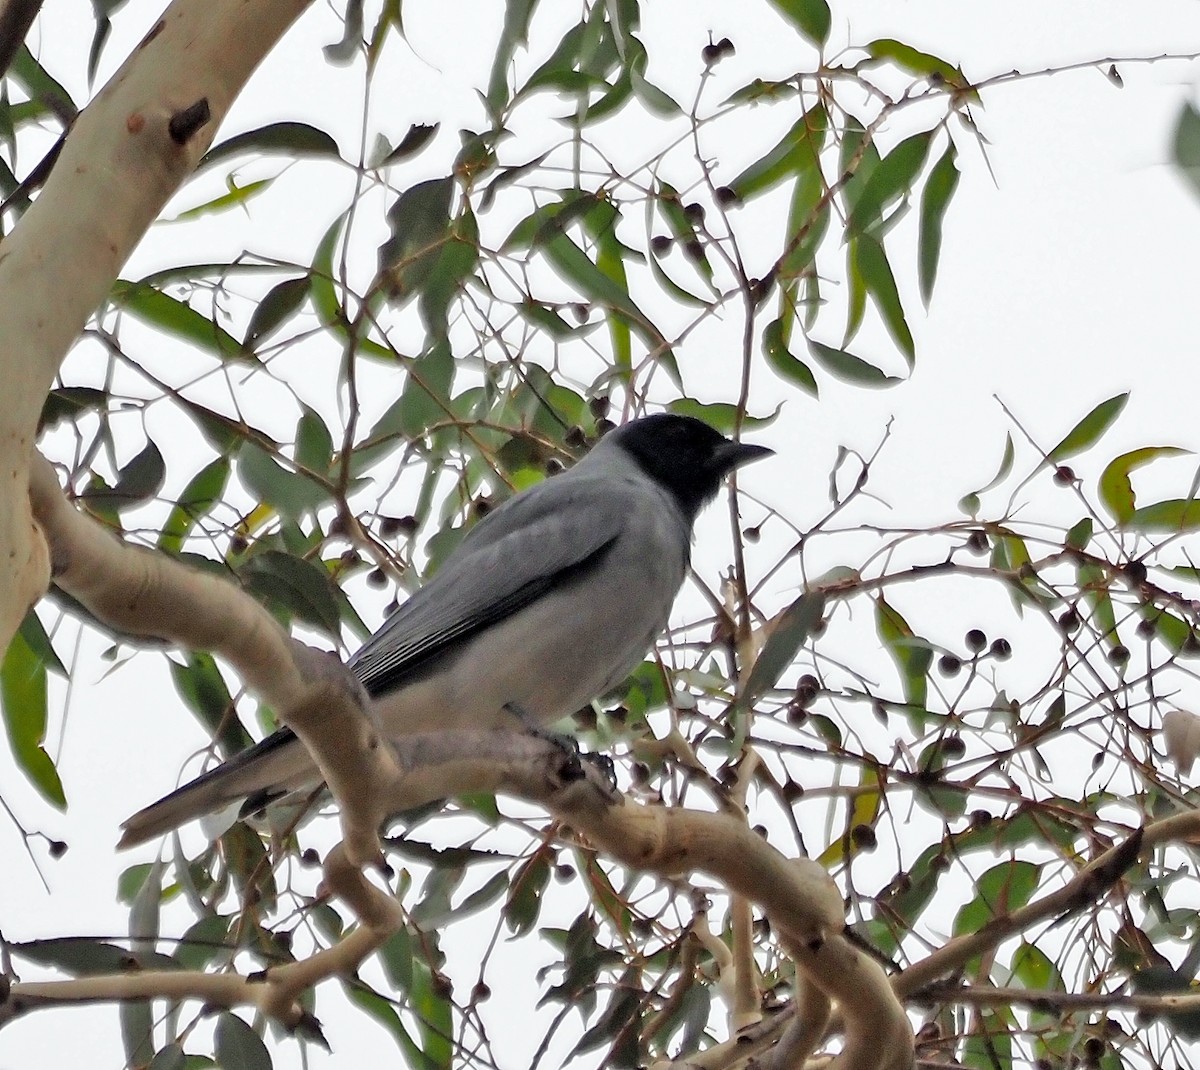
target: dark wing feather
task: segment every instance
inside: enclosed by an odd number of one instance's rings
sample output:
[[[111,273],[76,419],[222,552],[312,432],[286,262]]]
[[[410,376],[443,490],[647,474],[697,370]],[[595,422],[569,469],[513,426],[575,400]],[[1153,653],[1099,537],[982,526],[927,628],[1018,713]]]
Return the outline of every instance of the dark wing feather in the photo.
[[[625,511],[609,480],[562,477],[540,486],[535,492],[515,498],[479,523],[429,582],[414,593],[347,663],[371,695],[395,689],[435,659],[550,592],[582,576],[600,564],[621,532]]]

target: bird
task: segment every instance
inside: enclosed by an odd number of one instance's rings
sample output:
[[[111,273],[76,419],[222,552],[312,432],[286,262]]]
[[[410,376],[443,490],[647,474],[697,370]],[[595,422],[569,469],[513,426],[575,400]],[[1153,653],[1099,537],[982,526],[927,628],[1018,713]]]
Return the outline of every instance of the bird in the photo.
[[[433,576],[394,611],[346,664],[366,690],[385,736],[494,728],[535,729],[565,719],[625,680],[664,630],[688,568],[694,522],[731,471],[774,452],[765,446],[730,439],[699,418],[664,411],[632,420],[610,430],[573,466],[516,494],[486,515],[470,530]],[[256,812],[278,797],[321,786],[318,768],[300,740],[286,726],[127,819],[119,847],[135,846],[242,799],[242,815]]]

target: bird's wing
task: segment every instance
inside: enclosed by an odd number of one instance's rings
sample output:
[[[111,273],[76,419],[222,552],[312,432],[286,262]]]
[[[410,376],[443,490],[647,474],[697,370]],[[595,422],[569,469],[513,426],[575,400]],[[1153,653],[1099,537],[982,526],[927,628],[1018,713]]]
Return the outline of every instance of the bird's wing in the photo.
[[[621,532],[632,486],[615,487],[610,479],[559,477],[513,500],[487,516],[473,529],[430,581],[417,590],[347,662],[372,696],[392,690],[433,660],[484,629],[504,619],[546,594],[598,566]]]

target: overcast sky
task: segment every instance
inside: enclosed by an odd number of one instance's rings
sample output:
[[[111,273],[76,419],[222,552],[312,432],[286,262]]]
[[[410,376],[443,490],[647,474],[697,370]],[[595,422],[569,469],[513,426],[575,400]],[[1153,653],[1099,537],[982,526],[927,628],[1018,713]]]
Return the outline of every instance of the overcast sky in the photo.
[[[1186,62],[1119,63],[1123,89],[1093,70],[1012,83],[989,92],[975,118],[988,141],[987,162],[965,137],[959,140],[962,181],[949,216],[938,285],[929,313],[921,312],[911,268],[896,265],[911,308],[919,359],[910,383],[889,392],[867,392],[824,380],[821,402],[792,398],[785,412],[813,455],[812,475],[800,489],[821,488],[838,444],[870,449],[889,417],[895,417],[893,441],[877,472],[879,485],[906,488],[896,520],[944,514],[959,496],[990,478],[1009,425],[991,394],[998,393],[1047,446],[1095,402],[1126,388],[1134,392],[1106,456],[1144,444],[1176,444],[1199,450],[1196,311],[1200,280],[1200,205],[1168,163],[1171,133],[1182,101],[1196,98],[1200,65]],[[8,939],[124,931],[128,913],[111,899],[116,874],[132,861],[111,851],[119,821],[169,786],[196,733],[170,706],[178,703],[162,672],[146,668],[160,685],[130,688],[131,676],[103,685],[98,666],[74,704],[61,767],[74,807],[65,817],[47,811],[0,752],[4,797],[27,825],[69,841],[72,850],[59,862],[42,861],[51,891],[44,891],[11,825],[1,822],[0,928]],[[1144,6],[1118,2],[914,2],[834,3],[834,43],[892,36],[961,63],[969,78],[1100,58],[1200,51],[1200,6],[1189,0]],[[487,53],[500,5],[482,0],[415,1],[403,7],[414,55],[396,92],[396,137],[412,122],[438,118],[449,131],[473,121],[473,90],[486,76],[462,57]],[[123,1064],[115,1010],[100,1007],[30,1017],[0,1032],[0,1070],[45,1062],[117,1069]],[[330,19],[315,9],[265,66],[228,122],[228,130],[249,128],[269,118],[305,117],[307,108],[337,114],[321,95],[316,49],[330,40]],[[694,84],[698,53],[708,34],[743,39],[758,25],[740,4],[647,0],[647,36],[665,28],[672,34],[680,67],[652,67],[651,74],[669,88]],[[313,1066],[340,1066],[380,1050],[392,1060],[391,1041],[372,1025],[357,1039],[338,1022],[329,1031],[336,1055]],[[48,5],[41,24],[47,34],[78,25],[78,52],[87,53],[91,5],[62,0]],[[106,71],[154,20],[154,5],[132,3],[119,12]],[[162,262],[175,232],[162,227],[149,237],[137,263]],[[299,1065],[293,1044],[277,1051],[277,1066]],[[66,64],[52,71],[85,97]],[[297,228],[324,229],[327,219],[293,220]],[[142,777],[141,765],[160,762],[160,775]],[[195,202],[183,191],[178,208]]]

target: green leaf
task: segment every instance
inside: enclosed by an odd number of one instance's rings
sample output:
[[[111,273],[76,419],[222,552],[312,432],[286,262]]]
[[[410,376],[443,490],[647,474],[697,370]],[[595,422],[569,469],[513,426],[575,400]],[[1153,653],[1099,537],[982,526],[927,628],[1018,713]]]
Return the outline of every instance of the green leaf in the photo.
[[[630,39],[635,48],[636,53],[628,63],[628,71],[631,87],[635,96],[648,111],[661,117],[670,118],[681,115],[683,110],[677,102],[666,92],[645,78],[644,73],[648,57],[644,49],[635,37]]]
[[[975,515],[979,507],[979,496],[993,489],[1005,480],[1011,472],[1014,459],[1014,446],[1011,433],[1006,433],[1006,443],[999,467],[994,477],[984,486],[962,498],[959,503],[959,508],[969,515]]]
[[[199,519],[206,515],[223,496],[231,469],[229,458],[220,456],[206,466],[191,479],[178,499],[162,529],[158,541],[158,549],[177,554],[182,550],[185,541]]]
[[[1099,496],[1101,501],[1120,526],[1128,523],[1134,515],[1136,503],[1130,476],[1132,471],[1160,457],[1181,455],[1190,452],[1177,447],[1165,446],[1151,446],[1134,450],[1118,456],[1106,466],[1099,479]]]
[[[247,487],[260,501],[273,507],[289,519],[298,519],[311,512],[329,499],[330,491],[306,476],[286,469],[268,452],[253,442],[246,441],[238,454],[238,473]]]
[[[916,76],[934,81],[941,81],[956,87],[966,87],[967,83],[960,69],[946,61],[893,39],[877,39],[864,48],[874,60],[888,61]]]
[[[438,1070],[450,1070],[454,1064],[455,1038],[452,1006],[448,987],[441,978],[435,978],[423,959],[414,962],[412,983],[409,992],[411,1009],[417,1019],[425,1065]]]
[[[13,59],[7,74],[31,99],[45,105],[66,127],[78,115],[78,109],[67,91],[59,82],[55,80],[35,58],[27,45],[22,44]]]
[[[57,387],[49,391],[40,416],[39,429],[52,428],[67,420],[75,420],[89,412],[106,410],[109,402],[109,393],[96,387]]]
[[[609,276],[589,258],[587,254],[565,234],[560,234],[545,245],[543,251],[561,277],[577,289],[582,296],[626,317],[651,348],[658,348],[664,341],[660,333],[630,297],[627,286]]]
[[[124,311],[141,321],[223,360],[241,355],[243,351],[240,343],[212,319],[201,314],[184,302],[148,285],[118,279],[114,284],[110,296],[113,303]]]
[[[419,305],[421,317],[430,336],[435,342],[447,337],[449,306],[462,289],[464,283],[471,275],[478,261],[478,232],[474,216],[468,210],[451,228],[453,236],[447,240],[440,250],[432,267],[422,286]]]
[[[1041,866],[1027,861],[1013,859],[999,863],[983,874],[978,881],[976,898],[961,908],[954,922],[953,932],[955,936],[977,932],[994,918],[1008,916],[1028,903],[1040,880]]]
[[[862,234],[852,243],[856,253],[856,265],[869,295],[878,309],[891,335],[903,354],[910,369],[915,363],[915,349],[912,334],[907,324],[895,279],[887,259],[882,243],[870,234]]]
[[[331,135],[308,124],[290,121],[269,124],[231,137],[210,149],[202,158],[195,169],[195,174],[233,157],[246,154],[279,155],[294,159],[299,157],[341,159],[337,144]]]
[[[932,140],[932,132],[925,131],[910,136],[901,142],[873,168],[864,184],[846,226],[846,230],[855,232],[873,228],[879,224],[882,211],[894,201],[908,194],[924,165]]]
[[[185,1070],[187,1058],[181,1045],[175,1041],[156,1051],[146,1070]]]
[[[253,351],[257,345],[296,313],[310,293],[312,282],[311,276],[306,276],[284,280],[272,288],[259,302],[251,316],[242,345],[245,351]]]
[[[54,650],[49,637],[35,609],[31,608],[22,620],[19,631],[32,652],[49,670],[64,678],[68,676],[66,668]]]
[[[1200,500],[1192,499],[1176,499],[1163,501],[1136,509],[1128,518],[1124,526],[1147,533],[1177,533],[1200,529]]]
[[[779,407],[768,416],[755,416],[748,414],[741,414],[737,405],[722,402],[704,403],[688,397],[682,397],[670,402],[667,407],[668,411],[682,415],[691,416],[704,421],[725,434],[732,434],[739,425],[739,415],[741,415],[740,426],[744,429],[762,428],[771,425],[779,415]]]
[[[910,715],[920,722],[926,705],[928,686],[928,674],[933,658],[933,650],[928,641],[916,635],[903,617],[881,596],[876,599],[876,624],[877,632],[896,665],[901,677],[906,702],[910,708]]]
[[[1113,423],[1128,401],[1129,393],[1124,392],[1098,404],[1048,453],[1047,463],[1055,464],[1084,451],[1094,444]]]
[[[986,1008],[979,1011],[962,1051],[962,1066],[968,1070],[1011,1070],[1016,1064],[1013,1058],[1013,1036],[1015,1028],[1011,1012],[1006,1009],[997,1010]]]
[[[819,591],[811,591],[803,594],[782,613],[759,653],[744,687],[741,698],[743,705],[750,706],[775,685],[794,660],[796,655],[822,617],[825,603],[824,595]]]
[[[820,47],[826,43],[830,30],[831,22],[831,13],[826,0],[771,0],[773,5],[800,33]]]
[[[21,630],[13,636],[0,668],[0,698],[7,733],[14,759],[41,795],[60,810],[66,810],[66,800],[61,781],[53,762],[43,746],[47,723],[47,677],[45,661],[35,653]]]
[[[233,706],[233,701],[213,657],[206,653],[189,653],[182,664],[173,660],[169,662],[172,678],[177,691],[188,707],[217,742],[223,755],[227,758],[252,745],[253,741],[235,716],[230,716]]]
[[[149,438],[145,447],[120,470],[115,484],[110,488],[89,488],[82,495],[94,509],[118,509],[139,504],[155,496],[162,487],[166,474],[165,462],[156,445]]]
[[[352,1003],[356,1005],[390,1033],[405,1057],[405,1066],[417,1070],[437,1070],[435,1064],[428,1058],[408,1032],[389,998],[384,997],[360,980],[351,983],[347,980],[343,980],[347,995]]]
[[[180,212],[168,221],[173,223],[189,221],[245,205],[252,198],[268,189],[274,182],[274,178],[252,181],[240,187],[231,177],[227,182],[228,191],[197,206]]]
[[[247,587],[336,639],[340,633],[340,614],[328,572],[318,564],[277,550],[267,550],[253,555],[240,568],[238,574]]]
[[[1025,988],[1036,991],[1064,991],[1065,987],[1061,976],[1054,962],[1036,945],[1023,941],[1012,957],[1012,977]]]
[[[380,168],[387,167],[416,155],[426,147],[436,134],[439,128],[439,123],[432,124],[413,124],[397,146],[374,166]]]
[[[451,414],[449,395],[457,366],[447,343],[442,342],[424,356],[408,364],[408,376],[400,398],[389,407],[372,428],[366,440],[355,447],[354,458],[356,462],[363,456],[378,457],[365,452],[377,449],[381,455],[422,436],[432,424]]]
[[[550,867],[545,849],[537,851],[517,869],[513,876],[509,894],[502,913],[506,923],[513,934],[519,936],[531,931],[537,920],[541,907],[542,897],[550,878]]]
[[[401,301],[419,291],[437,261],[442,244],[449,238],[451,201],[455,183],[452,176],[420,182],[404,191],[386,214],[391,235],[379,249],[379,271],[387,276],[391,296]]]
[[[518,48],[528,44],[529,25],[538,0],[506,0],[504,20],[499,41],[494,55],[485,102],[492,116],[499,116],[509,99],[508,78],[510,65]]]
[[[240,1070],[271,1070],[272,1062],[270,1053],[260,1036],[239,1017],[229,1012],[219,1014],[214,1034],[216,1059],[222,1067]]]
[[[1084,517],[1067,531],[1064,540],[1064,546],[1084,551],[1093,536],[1093,522],[1091,517]]]
[[[931,171],[925,185],[921,198],[918,262],[919,284],[923,302],[928,306],[936,279],[942,241],[942,229],[945,214],[960,179],[960,173],[955,165],[956,150],[952,142]]]
[[[892,386],[902,381],[898,378],[887,375],[881,369],[870,364],[846,350],[828,346],[809,337],[808,342],[809,350],[819,364],[837,378],[856,385],[872,387],[881,387]]]
[[[6,949],[21,958],[60,970],[72,976],[83,976],[118,973],[130,970],[132,959],[143,967],[170,969],[178,966],[167,956],[145,951],[133,954],[128,950],[115,944],[94,938],[84,937],[68,937],[36,940],[25,942],[6,942]]]
[[[763,351],[771,367],[784,379],[815,397],[819,394],[815,378],[808,366],[790,351],[783,339],[783,324],[781,319],[774,319],[764,331],[762,342]]]
[[[801,174],[807,169],[817,168],[828,124],[826,111],[822,105],[816,105],[803,115],[768,153],[750,165],[728,184],[740,200],[746,200],[773,187],[786,178]]]
[[[1195,194],[1200,195],[1200,115],[1190,102],[1185,102],[1178,119],[1172,144],[1172,152],[1174,163],[1190,186]]]
[[[294,453],[296,463],[307,470],[322,474],[328,473],[332,460],[333,444],[331,435],[322,417],[315,411],[305,405],[296,427]]]
[[[344,325],[346,319],[338,292],[333,266],[334,254],[349,212],[338,216],[329,227],[318,244],[313,260],[311,276],[311,291],[314,308],[323,326]]]

